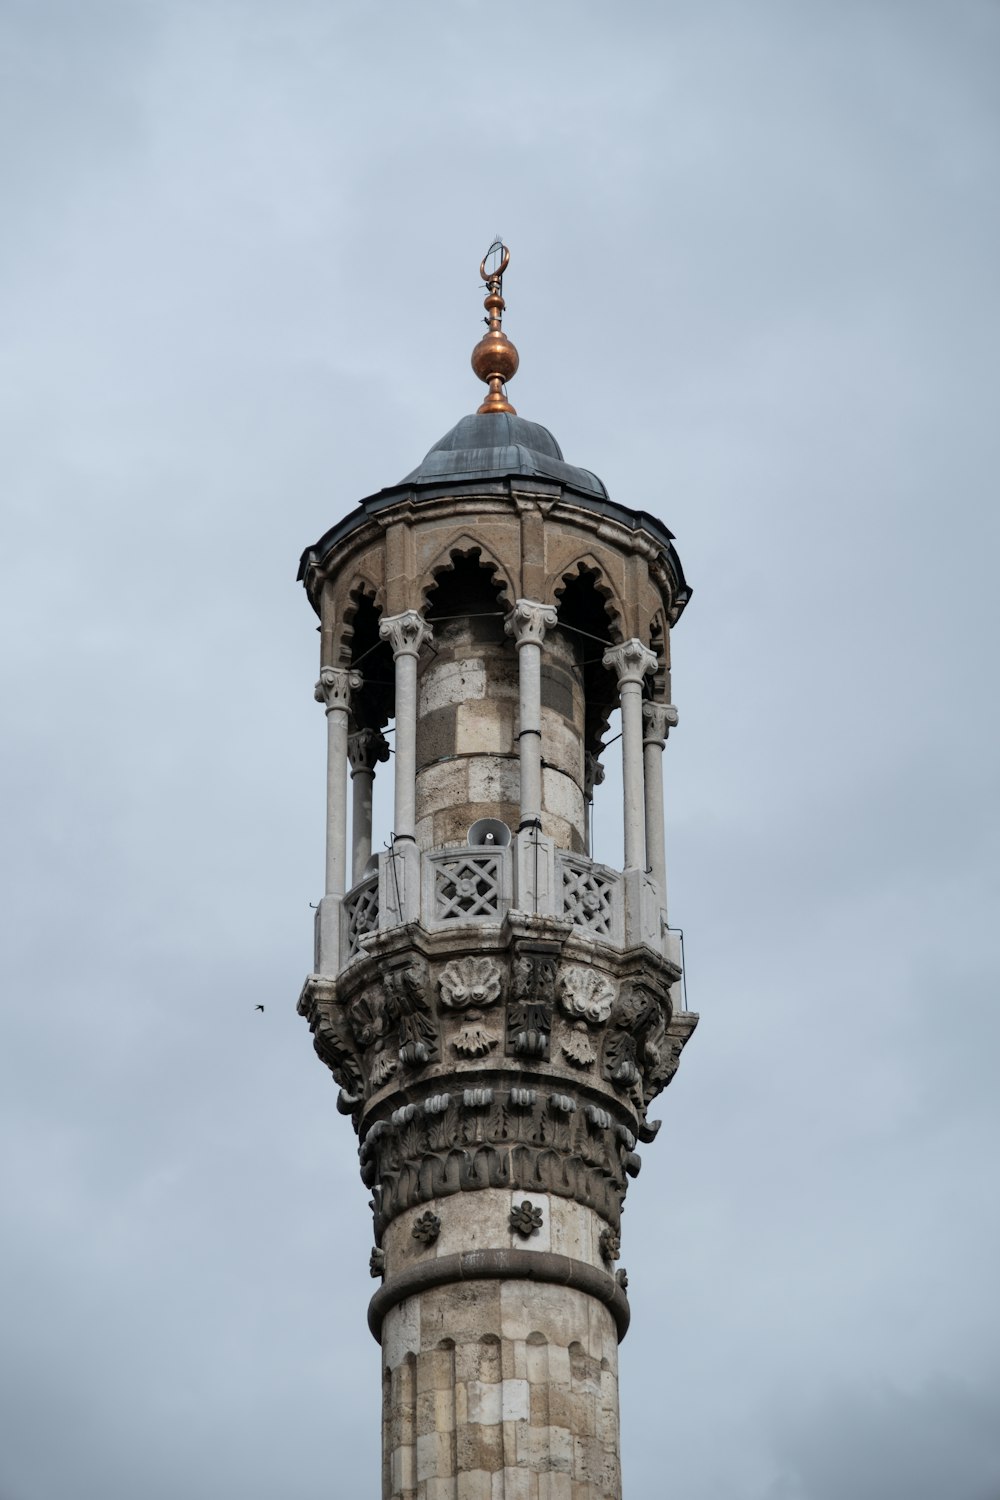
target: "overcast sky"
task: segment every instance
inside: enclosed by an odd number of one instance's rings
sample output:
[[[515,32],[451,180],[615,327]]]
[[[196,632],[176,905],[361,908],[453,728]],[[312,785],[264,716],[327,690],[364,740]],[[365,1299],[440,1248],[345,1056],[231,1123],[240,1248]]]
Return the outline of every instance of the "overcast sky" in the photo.
[[[654,3],[282,0],[0,0],[0,335],[5,887],[0,1109],[0,1500],[322,1500],[378,1494],[378,1352],[365,1326],[371,1229],[351,1132],[296,1010],[323,873],[324,741],[313,616],[294,577],[299,553],[362,496],[398,480],[481,397],[467,360],[482,327],[477,262],[497,230],[512,247],[506,326],[522,356],[511,399],[624,502],[670,525],[695,596],[673,639],[679,723],[666,752],[672,916],[686,931],[690,1003],[703,1016],[629,1200],[623,1239],[634,1321],[621,1355],[624,1477],[629,1500],[997,1500],[1000,1495],[997,704],[1000,9],[995,0],[691,0]],[[598,849],[612,851],[616,816],[610,780],[599,810]]]

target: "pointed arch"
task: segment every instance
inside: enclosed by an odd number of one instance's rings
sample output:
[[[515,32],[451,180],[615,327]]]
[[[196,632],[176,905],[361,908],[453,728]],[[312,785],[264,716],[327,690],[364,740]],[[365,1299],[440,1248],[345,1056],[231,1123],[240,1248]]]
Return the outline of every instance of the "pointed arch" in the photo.
[[[600,601],[606,620],[605,628],[609,644],[619,644],[624,638],[624,610],[617,592],[600,561],[591,552],[585,552],[546,581],[546,601],[551,600],[562,613],[564,606],[569,604],[567,591],[571,597],[578,591],[589,586]],[[600,629],[594,633],[604,634]]]
[[[517,592],[509,571],[484,542],[467,532],[452,538],[439,552],[436,559],[426,570],[421,599],[425,607],[429,604],[431,595],[439,586],[445,574],[455,571],[457,565],[475,563],[488,578],[498,600],[509,610],[513,605]]]

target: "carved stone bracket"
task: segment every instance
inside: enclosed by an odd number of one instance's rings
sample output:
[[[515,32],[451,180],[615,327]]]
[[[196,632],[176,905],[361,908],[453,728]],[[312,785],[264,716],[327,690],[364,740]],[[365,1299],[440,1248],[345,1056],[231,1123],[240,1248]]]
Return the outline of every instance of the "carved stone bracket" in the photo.
[[[558,964],[559,946],[554,944],[521,944],[511,965],[511,990],[507,1016],[507,1050],[509,1054],[526,1058],[544,1059],[548,1057]]]

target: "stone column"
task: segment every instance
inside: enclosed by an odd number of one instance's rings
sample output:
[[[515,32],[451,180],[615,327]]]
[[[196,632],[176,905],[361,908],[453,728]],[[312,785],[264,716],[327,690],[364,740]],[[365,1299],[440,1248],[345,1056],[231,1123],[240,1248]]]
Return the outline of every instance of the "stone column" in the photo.
[[[432,638],[432,630],[418,611],[408,610],[396,616],[382,619],[379,629],[380,636],[391,643],[395,666],[395,763],[394,786],[394,841],[413,841],[415,825],[415,795],[417,688],[417,660],[422,646]]]
[[[646,864],[659,887],[662,904],[666,905],[666,878],[662,760],[662,754],[670,728],[678,724],[677,708],[672,704],[645,701],[642,706],[644,727],[643,742],[645,809]]]
[[[541,647],[546,629],[556,626],[557,614],[555,608],[531,600],[518,599],[505,621],[505,630],[513,638],[518,651],[520,722],[518,741],[520,769],[520,828],[537,826],[540,820],[542,800],[541,761]]]
[[[391,643],[395,667],[395,728],[394,817],[391,878],[384,882],[385,905],[395,912],[395,921],[416,920],[420,907],[419,855],[415,839],[416,728],[417,712],[417,667],[420,650],[432,637],[432,630],[419,612],[409,610],[380,622],[380,636]]]
[[[356,671],[324,666],[315,688],[315,699],[325,705],[328,730],[326,869],[325,895],[340,897],[344,894],[346,875],[346,807],[347,727],[351,692],[361,687],[362,675]]]
[[[388,760],[390,751],[387,741],[378,729],[365,728],[348,736],[347,751],[351,769],[353,801],[352,806],[352,885],[356,885],[362,878],[371,855],[372,839],[372,795],[375,765]]]
[[[644,677],[657,666],[657,656],[637,638],[633,638],[606,652],[602,663],[616,674],[619,687],[622,724],[622,759],[624,822],[624,870],[642,870],[645,864],[643,853],[644,800],[643,785],[642,714],[642,685]]]

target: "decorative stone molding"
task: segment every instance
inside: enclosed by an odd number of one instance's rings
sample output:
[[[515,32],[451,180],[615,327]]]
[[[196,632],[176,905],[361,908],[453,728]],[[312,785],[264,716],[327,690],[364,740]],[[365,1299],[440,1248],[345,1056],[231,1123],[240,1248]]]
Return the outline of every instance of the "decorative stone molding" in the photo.
[[[647,700],[642,704],[643,726],[643,744],[664,747],[671,728],[676,727],[679,721],[678,709],[671,703],[663,703]]]
[[[613,1277],[602,1269],[576,1259],[546,1251],[510,1248],[479,1250],[437,1257],[409,1267],[390,1276],[375,1293],[369,1305],[368,1325],[376,1341],[380,1341],[383,1321],[389,1310],[409,1298],[436,1287],[481,1280],[523,1280],[572,1288],[582,1292],[608,1307],[615,1322],[619,1342],[626,1336],[630,1320],[630,1308],[624,1292],[628,1279],[621,1270]]]
[[[356,671],[328,666],[324,666],[321,670],[319,679],[315,685],[314,694],[316,701],[323,703],[328,714],[332,709],[341,709],[346,711],[349,707],[351,694],[362,686],[363,679],[361,674]]]
[[[561,1008],[573,1020],[583,1020],[595,1026],[605,1023],[610,1017],[615,998],[615,988],[611,981],[599,970],[581,965],[565,965],[559,975],[558,994]]]
[[[619,687],[632,683],[641,684],[647,674],[655,670],[658,664],[657,656],[645,646],[641,640],[633,638],[610,649],[603,655],[602,664],[615,674]]]
[[[369,1265],[369,1271],[372,1279],[379,1279],[385,1277],[385,1255],[382,1249],[376,1247],[371,1250]]]
[[[510,1229],[524,1238],[528,1238],[542,1227],[543,1219],[543,1210],[526,1200],[520,1204],[512,1206],[509,1216]]]
[[[432,628],[418,611],[409,610],[393,617],[383,618],[379,625],[379,633],[381,638],[390,642],[394,659],[403,656],[418,657],[422,646],[430,641],[433,635]]]
[[[620,1137],[609,1111],[578,1108],[576,1099],[567,1092],[545,1095],[519,1084],[507,1089],[481,1086],[427,1098],[423,1107],[413,1101],[370,1125],[359,1149],[363,1180],[373,1191],[376,1237],[379,1241],[387,1225],[408,1209],[459,1193],[491,1187],[570,1198],[595,1211],[616,1230],[633,1161],[634,1136]]]
[[[428,1210],[419,1216],[414,1223],[411,1232],[413,1237],[426,1246],[433,1244],[439,1238],[441,1227],[441,1218],[432,1211]]]
[[[369,728],[364,728],[349,735],[347,750],[352,777],[362,773],[374,773],[376,764],[388,761],[390,754],[390,746],[380,730]]]
[[[451,1010],[479,1011],[493,1005],[500,997],[502,985],[502,973],[499,963],[490,957],[468,955],[447,962],[440,975],[438,983],[442,1005]]]
[[[504,625],[505,633],[513,637],[517,649],[529,644],[541,645],[547,629],[552,628],[557,624],[558,616],[555,608],[532,600],[518,599],[505,619]]]

